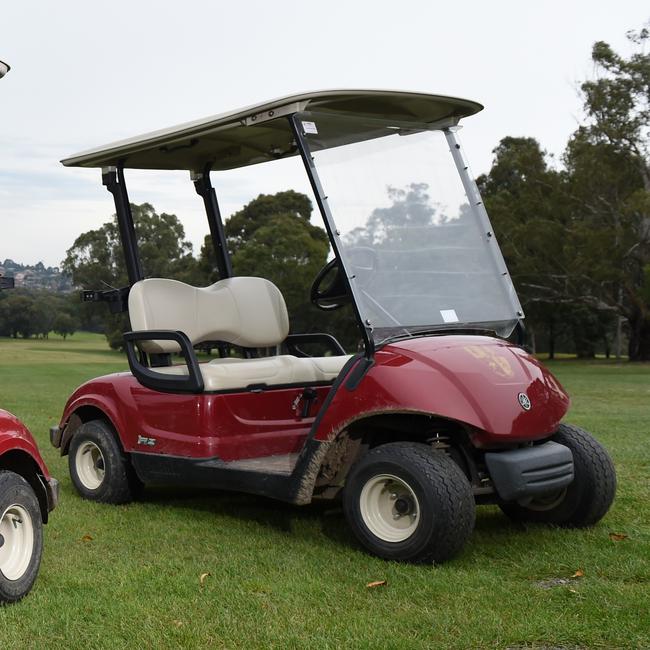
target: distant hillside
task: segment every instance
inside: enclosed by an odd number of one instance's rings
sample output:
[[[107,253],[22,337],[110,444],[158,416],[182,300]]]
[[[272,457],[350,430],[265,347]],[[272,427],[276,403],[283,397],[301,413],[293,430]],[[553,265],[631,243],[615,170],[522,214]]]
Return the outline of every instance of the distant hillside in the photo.
[[[37,289],[45,289],[57,292],[64,292],[71,291],[73,287],[70,277],[62,273],[58,267],[46,267],[40,262],[32,266],[20,264],[10,259],[6,259],[0,266],[0,274],[9,277],[14,277],[16,286]]]

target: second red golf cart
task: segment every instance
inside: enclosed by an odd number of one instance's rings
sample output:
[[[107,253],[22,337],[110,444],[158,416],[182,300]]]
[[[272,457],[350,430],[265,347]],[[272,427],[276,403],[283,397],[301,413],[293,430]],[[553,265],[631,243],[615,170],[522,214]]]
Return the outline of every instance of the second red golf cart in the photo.
[[[40,565],[43,545],[43,524],[47,523],[49,513],[58,502],[58,482],[50,476],[31,434],[19,420],[5,410],[0,409],[0,604],[14,602],[20,599],[30,591],[37,577]],[[13,279],[0,277],[0,289],[13,288]]]
[[[615,495],[615,472],[607,452],[586,431],[561,423],[570,401],[555,377],[521,348],[506,339],[521,326],[523,313],[456,134],[459,120],[482,109],[476,102],[449,97],[390,91],[328,91],[298,95],[112,144],[65,159],[64,165],[101,168],[104,186],[113,194],[130,285],[118,290],[84,292],[87,300],[106,300],[115,311],[128,310],[132,331],[123,334],[131,371],[96,378],[75,390],[50,438],[67,455],[73,484],[84,498],[114,503],[128,502],[142,483],[171,483],[239,490],[299,504],[342,496],[347,521],[362,544],[382,558],[439,563],[459,552],[473,531],[476,503],[497,503],[510,518],[585,527],[604,517]],[[331,334],[289,334],[289,319],[283,295],[267,278],[234,276],[211,174],[300,155],[331,243],[332,259],[312,283],[311,300],[324,311],[350,304],[358,327],[359,350],[347,355]],[[206,208],[220,279],[209,287],[195,287],[170,279],[144,277],[125,182],[126,169],[187,170]],[[224,356],[200,364],[193,347],[210,342],[220,346]],[[329,346],[320,356],[307,356],[305,348],[315,341]]]
[[[30,591],[36,579],[40,566],[43,544],[43,524],[48,521],[48,515],[58,502],[58,482],[50,476],[31,434],[19,420],[5,410],[0,409],[0,604],[11,603],[20,599]],[[0,276],[0,290],[14,288],[14,279]],[[0,60],[0,78],[4,77],[11,67]]]

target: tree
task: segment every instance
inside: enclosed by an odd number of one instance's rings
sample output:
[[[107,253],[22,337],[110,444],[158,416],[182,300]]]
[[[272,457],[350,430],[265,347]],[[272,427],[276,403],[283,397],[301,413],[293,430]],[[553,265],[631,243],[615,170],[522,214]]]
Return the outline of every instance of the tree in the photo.
[[[598,73],[596,78],[581,84],[587,121],[572,135],[562,159],[566,169],[558,171],[549,168],[538,144],[530,138],[504,138],[495,151],[495,162],[489,174],[477,179],[530,323],[549,332],[549,348],[553,350],[555,336],[571,332],[577,354],[589,356],[595,353],[595,339],[603,339],[607,350],[618,313],[626,318],[629,325],[629,359],[650,360],[650,190],[650,56],[641,49],[650,36],[647,29],[627,35],[641,50],[625,59],[614,52],[607,43],[597,42],[591,55]]]
[[[35,326],[34,307],[34,302],[28,293],[21,290],[16,290],[7,295],[0,303],[0,333],[15,338],[21,337],[28,338],[36,332]]]
[[[626,59],[615,53],[606,42],[596,42],[592,51],[592,58],[598,73],[597,77],[582,84],[587,124],[578,129],[568,146],[565,159],[571,178],[575,219],[583,228],[578,234],[584,253],[584,280],[603,303],[616,310],[627,319],[629,326],[629,359],[634,360],[650,360],[650,303],[648,299],[650,272],[650,54],[644,52],[643,47],[650,39],[650,31],[645,28],[638,32],[628,32],[628,39],[638,46],[638,51]]]
[[[565,236],[571,219],[566,206],[566,175],[548,166],[548,157],[535,139],[522,137],[505,137],[494,150],[494,161],[489,173],[478,178],[477,182],[503,253],[508,268],[526,315],[526,325],[533,348],[542,331],[545,336],[550,355],[553,356],[557,337],[567,328],[567,307],[577,299],[570,289],[572,250]]]
[[[59,312],[54,319],[52,330],[64,338],[64,341],[69,335],[73,335],[77,331],[78,324],[74,317],[67,313],[63,312]]]
[[[183,281],[193,281],[197,274],[196,260],[192,255],[192,246],[185,238],[183,226],[175,215],[163,213],[158,215],[149,203],[139,205],[131,204],[137,239],[145,277],[170,277]],[[91,289],[101,289],[124,286],[128,283],[117,223],[115,215],[112,221],[103,224],[100,228],[81,234],[68,251],[62,264],[64,271],[72,275],[75,286]],[[123,314],[113,315],[106,311],[103,320],[104,330],[112,348],[122,347],[122,332],[129,327],[126,318]],[[87,309],[97,310],[97,305],[85,305],[82,320],[90,320]]]
[[[261,194],[231,216],[226,222],[225,229],[229,251],[232,255],[236,253],[239,247],[248,243],[254,231],[263,226],[279,215],[293,215],[299,217],[303,223],[308,224],[308,229],[312,235],[319,237],[313,229],[317,227],[309,223],[312,212],[311,200],[305,195],[292,190],[288,190],[269,195]]]

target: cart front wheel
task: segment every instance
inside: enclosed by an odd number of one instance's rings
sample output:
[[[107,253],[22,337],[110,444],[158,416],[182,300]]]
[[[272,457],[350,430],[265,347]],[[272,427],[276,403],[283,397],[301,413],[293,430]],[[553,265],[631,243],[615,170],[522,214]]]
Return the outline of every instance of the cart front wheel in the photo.
[[[475,504],[470,484],[462,471],[450,457],[441,452],[436,452],[426,445],[417,443],[391,443],[375,448],[362,457],[349,473],[344,492],[344,509],[349,525],[361,543],[374,554],[387,559],[415,562],[443,562],[458,553],[466,543],[473,529],[475,516]]]
[[[562,490],[516,502],[502,502],[500,506],[503,512],[510,518],[517,521],[544,523],[570,527],[587,527],[595,524],[607,513],[613,501],[616,490],[616,473],[612,461],[604,447],[588,432],[578,427],[562,423],[551,440],[566,446],[572,451],[574,466],[574,481]]]
[[[0,471],[0,603],[10,603],[19,600],[30,591],[37,576],[41,560],[43,539],[42,534],[42,518],[37,498],[28,482],[22,477],[10,471]]]

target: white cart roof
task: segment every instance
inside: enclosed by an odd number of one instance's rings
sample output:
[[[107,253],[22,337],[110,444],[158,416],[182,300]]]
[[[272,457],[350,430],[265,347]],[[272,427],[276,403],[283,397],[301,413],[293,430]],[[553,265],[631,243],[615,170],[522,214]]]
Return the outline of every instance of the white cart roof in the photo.
[[[478,112],[484,107],[480,104],[466,99],[420,93],[384,90],[329,90],[290,96],[138,136],[79,153],[60,161],[66,166],[91,167],[106,167],[121,164],[126,168],[191,170],[202,171],[208,165],[215,170],[231,169],[298,154],[287,117],[296,112],[308,111],[369,119],[375,118],[393,120],[397,123],[426,125],[430,127],[455,125],[462,118]],[[356,141],[352,133],[348,141]]]

